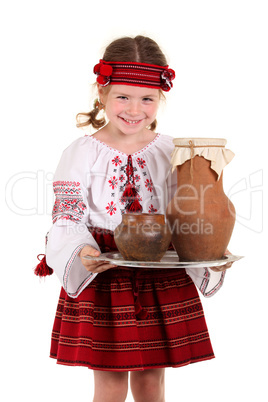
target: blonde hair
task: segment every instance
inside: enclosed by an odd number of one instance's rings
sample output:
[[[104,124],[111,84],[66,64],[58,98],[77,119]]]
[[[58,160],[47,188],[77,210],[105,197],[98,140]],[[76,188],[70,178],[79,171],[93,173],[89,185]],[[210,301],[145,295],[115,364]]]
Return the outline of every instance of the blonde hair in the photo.
[[[115,40],[107,46],[102,59],[106,61],[111,61],[134,62],[152,64],[163,66],[167,66],[167,61],[165,56],[156,42],[150,38],[140,35],[133,38],[129,37],[125,37]],[[99,129],[105,125],[106,121],[105,117],[97,118],[98,114],[101,109],[100,104],[95,102],[93,110],[87,113],[78,113],[76,117],[77,123],[77,127],[83,127],[91,125],[96,129]],[[148,128],[153,131],[156,130],[157,122],[155,119]],[[101,88],[108,94],[110,89],[110,85]],[[164,98],[164,93],[160,90],[160,94]]]

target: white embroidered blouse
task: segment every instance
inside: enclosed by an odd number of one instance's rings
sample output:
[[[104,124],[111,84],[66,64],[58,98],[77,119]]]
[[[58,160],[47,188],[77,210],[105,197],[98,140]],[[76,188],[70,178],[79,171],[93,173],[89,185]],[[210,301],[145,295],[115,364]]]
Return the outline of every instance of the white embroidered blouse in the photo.
[[[77,297],[82,291],[98,274],[86,271],[78,254],[85,245],[90,245],[99,250],[98,245],[88,230],[90,226],[113,230],[120,224],[122,215],[125,211],[125,204],[122,197],[127,178],[127,170],[128,155],[110,147],[91,136],[86,136],[77,139],[64,151],[55,173],[53,186],[55,195],[55,201],[53,211],[53,225],[47,236],[46,255],[47,264],[53,269],[59,278],[62,285],[70,297]],[[154,140],[141,150],[132,154],[132,161],[135,185],[138,192],[139,201],[143,208],[143,212],[150,213],[156,212],[164,215],[168,203],[174,195],[177,181],[176,172],[172,174],[170,161],[172,152],[174,148],[173,137],[157,134]],[[211,296],[221,287],[225,273],[215,272],[207,268],[199,268],[191,269],[187,268],[187,272],[204,296]]]

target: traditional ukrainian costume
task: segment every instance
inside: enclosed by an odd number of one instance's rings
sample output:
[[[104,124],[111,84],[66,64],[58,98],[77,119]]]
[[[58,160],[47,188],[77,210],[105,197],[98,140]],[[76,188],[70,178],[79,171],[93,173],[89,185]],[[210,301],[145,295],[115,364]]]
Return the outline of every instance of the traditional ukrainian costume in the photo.
[[[49,232],[46,252],[47,264],[54,269],[63,286],[58,305],[52,336],[51,357],[56,358],[58,363],[70,365],[80,365],[95,369],[116,371],[129,370],[138,370],[171,366],[175,367],[214,357],[199,296],[192,278],[205,296],[211,296],[221,285],[224,275],[207,269],[141,269],[133,268],[125,269],[115,268],[99,274],[92,274],[85,269],[78,254],[87,243],[103,252],[116,250],[112,232],[120,222],[126,206],[122,198],[128,179],[129,156],[110,147],[91,136],[86,136],[77,140],[65,150],[55,174],[54,189],[56,198],[53,213],[53,226]],[[143,149],[131,155],[131,159],[135,184],[144,213],[164,213],[167,205],[173,195],[176,187],[176,174],[171,174],[170,158],[174,145],[171,137],[158,134],[153,141]]]
[[[141,150],[129,155],[112,148],[101,142],[93,136],[87,136],[77,139],[64,151],[54,178],[55,203],[53,211],[53,225],[47,237],[46,262],[55,271],[61,282],[62,286],[52,334],[51,357],[61,364],[86,367],[97,370],[121,371],[140,370],[164,367],[177,367],[204,360],[210,359],[214,357],[202,307],[196,285],[204,296],[210,296],[216,292],[223,282],[224,274],[212,271],[208,268],[186,269],[147,269],[116,267],[98,274],[87,272],[78,254],[85,245],[90,245],[103,252],[116,250],[113,234],[114,229],[120,224],[123,214],[128,212],[129,205],[124,195],[126,188],[130,184],[135,187],[136,195],[143,212],[164,214],[168,203],[173,196],[176,188],[176,172],[172,174],[170,159],[174,148],[172,137],[157,134],[154,140]]]

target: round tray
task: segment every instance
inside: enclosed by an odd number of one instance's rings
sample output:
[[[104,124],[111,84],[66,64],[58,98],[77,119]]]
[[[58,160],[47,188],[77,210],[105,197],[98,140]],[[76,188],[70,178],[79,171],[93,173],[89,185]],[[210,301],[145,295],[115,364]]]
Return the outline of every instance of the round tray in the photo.
[[[238,256],[230,254],[225,256],[221,260],[204,261],[186,262],[180,261],[176,251],[167,251],[164,256],[159,262],[147,261],[132,261],[124,260],[121,254],[115,251],[116,252],[111,252],[103,253],[98,257],[85,256],[83,258],[96,261],[101,261],[108,262],[114,264],[118,266],[128,267],[145,268],[194,268],[215,267],[224,265],[230,262],[234,262],[244,257]]]

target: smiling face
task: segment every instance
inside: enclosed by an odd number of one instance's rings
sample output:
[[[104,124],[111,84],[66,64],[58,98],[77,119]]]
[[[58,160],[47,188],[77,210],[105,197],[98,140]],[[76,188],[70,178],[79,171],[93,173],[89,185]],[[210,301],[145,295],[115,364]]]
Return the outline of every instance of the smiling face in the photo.
[[[107,117],[109,120],[109,125],[112,130],[124,135],[143,134],[145,129],[155,120],[160,102],[160,94],[159,89],[139,87],[124,85],[111,85],[108,92],[99,86],[99,91],[100,99],[105,106],[105,110]]]

